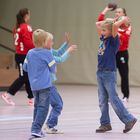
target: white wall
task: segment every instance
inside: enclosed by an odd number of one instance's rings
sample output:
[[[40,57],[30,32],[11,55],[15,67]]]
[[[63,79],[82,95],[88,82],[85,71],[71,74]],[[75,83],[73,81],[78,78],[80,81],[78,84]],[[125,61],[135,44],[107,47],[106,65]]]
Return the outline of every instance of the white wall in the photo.
[[[97,35],[95,27],[95,22],[98,15],[103,9],[110,0],[0,0],[0,24],[11,29],[15,23],[15,16],[17,12],[20,8],[26,7],[30,9],[31,13],[31,24],[35,30],[37,28],[42,28],[49,31],[53,33],[55,37],[55,48],[59,47],[59,46],[63,41],[63,36],[66,31],[71,33],[71,42],[78,45],[78,49],[77,53],[72,56],[67,62],[62,65],[58,65],[58,83],[91,84],[96,84],[96,80],[97,50],[99,43],[98,35]],[[127,12],[131,19],[133,28],[133,34],[131,40],[129,52],[130,52],[130,85],[140,85],[140,65],[139,61],[140,57],[140,43],[139,45],[140,30],[139,26],[140,20],[139,21],[140,15],[140,7],[139,9],[140,1],[138,0],[115,0],[121,7],[125,7],[127,10]],[[9,42],[7,41],[11,39],[9,37],[7,38],[2,34],[0,29],[0,41],[8,40],[4,42]]]

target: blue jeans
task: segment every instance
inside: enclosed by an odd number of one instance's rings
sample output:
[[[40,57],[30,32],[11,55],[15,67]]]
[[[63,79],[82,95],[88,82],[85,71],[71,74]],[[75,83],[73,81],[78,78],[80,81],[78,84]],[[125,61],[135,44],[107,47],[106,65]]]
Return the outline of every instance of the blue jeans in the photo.
[[[46,119],[48,112],[50,100],[50,95],[51,93],[50,88],[45,89],[36,91],[33,91],[34,99],[34,108],[33,121],[31,131],[33,133],[40,133],[43,125]]]
[[[110,71],[102,71],[98,70],[97,73],[98,89],[99,102],[99,106],[101,111],[101,116],[100,121],[101,125],[105,125],[110,124],[109,110],[109,106],[108,102],[109,100],[115,112],[121,121],[125,124],[134,120],[135,119],[127,110],[124,106],[122,102],[118,96],[117,92],[116,91],[117,84],[116,79],[116,72]]]
[[[51,128],[55,127],[58,123],[58,118],[61,113],[61,112],[63,108],[63,102],[61,97],[56,87],[54,86],[53,86],[49,89],[51,90],[50,101],[50,102],[52,109],[50,113],[49,117],[47,121],[47,125],[50,129]]]

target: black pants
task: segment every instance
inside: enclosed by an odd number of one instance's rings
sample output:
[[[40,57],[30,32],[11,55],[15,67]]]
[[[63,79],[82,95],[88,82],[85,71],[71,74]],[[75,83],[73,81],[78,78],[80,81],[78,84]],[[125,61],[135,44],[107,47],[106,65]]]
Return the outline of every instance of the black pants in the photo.
[[[27,55],[22,55],[16,54],[15,56],[15,60],[17,64],[19,71],[19,76],[12,84],[9,88],[7,92],[11,94],[11,95],[15,95],[17,91],[21,89],[21,88],[25,83],[25,88],[28,95],[29,100],[30,99],[33,98],[33,95],[31,90],[29,81],[27,72],[23,71],[23,66],[24,60],[26,56]]]
[[[129,98],[129,67],[128,63],[129,57],[128,51],[119,51],[116,56],[117,66],[118,69],[121,77],[121,90],[124,96],[125,97]]]

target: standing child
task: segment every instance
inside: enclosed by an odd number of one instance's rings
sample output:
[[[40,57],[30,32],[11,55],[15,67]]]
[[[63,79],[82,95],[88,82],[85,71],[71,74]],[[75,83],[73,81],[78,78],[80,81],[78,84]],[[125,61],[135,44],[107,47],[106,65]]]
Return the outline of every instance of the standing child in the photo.
[[[117,67],[120,74],[121,80],[121,90],[123,94],[123,100],[124,102],[128,102],[129,97],[130,93],[129,86],[129,54],[128,50],[129,46],[129,41],[131,36],[132,30],[132,28],[129,22],[128,26],[124,26],[124,25],[119,28],[118,27],[118,32],[120,40],[120,46],[116,56]],[[115,11],[115,18],[113,19],[118,19],[122,18],[127,15],[125,8],[117,8]],[[113,9],[111,8],[106,7],[99,16],[98,19],[98,21],[102,21],[104,20],[107,13]]]
[[[58,123],[58,118],[61,113],[61,112],[63,108],[63,102],[62,98],[59,93],[55,85],[54,83],[53,86],[51,88],[50,103],[52,108],[50,114],[46,123],[46,125],[45,129],[46,133],[51,134],[60,134],[64,132],[58,131],[58,129],[56,129],[56,127]],[[53,49],[51,49],[54,59],[57,64],[65,62],[69,57],[72,52],[76,51],[77,47],[78,46],[74,45],[69,46],[69,39],[70,41],[69,35],[67,32],[65,35],[65,40],[66,40],[62,46],[57,50]],[[53,81],[57,80],[56,79],[56,75],[54,74],[52,74]]]
[[[29,51],[25,60],[24,65],[24,70],[29,73],[28,74],[31,87],[35,100],[34,103],[34,110],[33,121],[31,131],[31,135],[36,138],[44,137],[43,136],[43,134],[41,130],[47,116],[48,112],[50,97],[51,92],[50,88],[52,87],[52,83],[51,74],[56,72],[55,71],[56,67],[55,66],[55,61],[50,50],[53,44],[53,36],[49,33],[44,31],[44,30],[39,29],[33,32],[33,39],[35,47],[35,48]]]
[[[134,116],[130,114],[124,106],[117,94],[116,87],[116,54],[118,50],[120,44],[119,42],[119,38],[117,33],[118,29],[121,25],[126,23],[128,22],[128,18],[126,17],[121,20],[114,22],[110,20],[101,21],[96,23],[96,26],[101,39],[101,43],[99,47],[98,56],[98,67],[97,76],[98,88],[99,104],[101,112],[101,116],[100,121],[101,126],[97,129],[96,130],[97,133],[101,133],[112,130],[109,114],[109,106],[108,102],[109,100],[115,112],[119,118],[125,125],[125,127],[123,131],[125,133],[129,132],[133,127],[135,124],[137,120]]]

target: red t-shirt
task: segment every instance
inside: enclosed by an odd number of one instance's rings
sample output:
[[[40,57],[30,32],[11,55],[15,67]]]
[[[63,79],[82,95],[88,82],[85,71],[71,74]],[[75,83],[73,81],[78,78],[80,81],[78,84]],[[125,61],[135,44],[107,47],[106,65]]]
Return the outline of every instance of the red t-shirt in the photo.
[[[16,48],[16,54],[21,54],[26,55],[30,49],[34,48],[33,42],[32,39],[32,32],[33,34],[32,29],[33,28],[29,25],[25,23],[21,24],[19,28],[13,30],[14,42],[14,44]]]
[[[128,28],[122,29],[119,28],[118,31],[120,39],[120,44],[119,51],[126,51],[127,50],[129,46],[129,42],[130,36],[132,32],[132,28],[130,25]],[[103,21],[105,19],[105,15],[101,13],[98,18],[98,21]]]
[[[128,50],[129,45],[129,41],[131,33],[132,33],[132,29],[130,25],[129,27],[125,29],[120,29],[119,27],[118,31],[120,39],[120,44],[119,51],[123,51]]]

